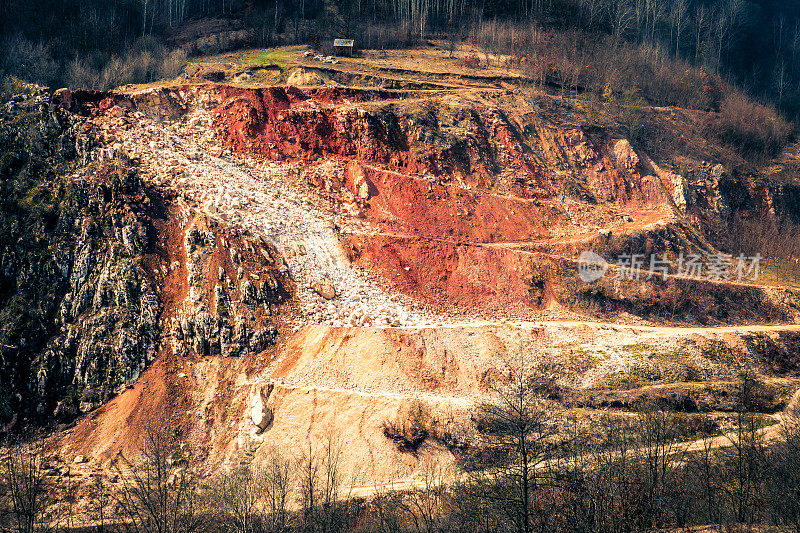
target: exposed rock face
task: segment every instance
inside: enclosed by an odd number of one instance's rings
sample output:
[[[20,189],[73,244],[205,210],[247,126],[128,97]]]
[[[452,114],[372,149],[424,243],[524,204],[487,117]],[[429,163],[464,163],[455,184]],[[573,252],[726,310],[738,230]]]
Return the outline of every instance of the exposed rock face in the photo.
[[[69,385],[54,390],[64,415],[96,406],[90,394],[72,400],[74,384],[118,383],[90,365],[116,365],[121,353],[114,334],[146,327],[149,302],[155,303],[157,359],[134,386],[62,435],[64,457],[83,454],[92,466],[136,449],[149,418],[157,418],[182,431],[187,444],[202,447],[204,466],[250,464],[274,449],[302,448],[335,429],[348,444],[346,471],[386,479],[408,475],[416,458],[398,456],[397,449],[444,456],[450,448],[472,440],[450,430],[469,420],[470,401],[508,380],[507,356],[533,345],[543,373],[592,385],[615,370],[600,336],[615,343],[614,360],[632,343],[654,334],[614,325],[643,320],[730,324],[794,320],[800,313],[800,301],[790,290],[770,295],[760,287],[675,279],[641,282],[604,279],[588,285],[577,278],[573,256],[596,245],[603,254],[714,251],[682,212],[682,196],[688,213],[707,198],[680,177],[662,171],[609,128],[553,124],[546,116],[507,115],[490,104],[424,95],[406,99],[376,91],[278,88],[252,91],[218,87],[186,86],[131,94],[73,95],[73,108],[83,111],[104,145],[91,156],[106,161],[126,152],[140,158],[139,175],[151,189],[166,191],[168,209],[139,209],[140,200],[113,191],[128,186],[96,183],[103,201],[88,215],[79,210],[65,234],[70,237],[61,298],[54,298],[81,350],[53,357],[48,376]],[[124,356],[136,370],[151,351],[147,335]],[[410,409],[417,396],[425,398],[427,414]],[[792,367],[782,348],[773,359],[782,367]],[[54,330],[54,350],[71,345]],[[601,357],[576,355],[586,343]],[[131,308],[136,312],[133,323],[116,319]],[[128,297],[126,280],[139,289],[139,298]],[[67,364],[91,369],[89,380]],[[579,326],[564,325],[580,309]],[[607,324],[586,325],[586,313]],[[143,192],[155,204],[162,202],[149,188]],[[272,349],[277,326],[285,337]],[[91,321],[111,316],[114,326]],[[532,325],[544,317],[559,324]]]
[[[155,353],[159,304],[142,261],[152,242],[150,223],[151,198],[142,186],[135,169],[126,161],[92,163],[73,175],[73,166],[84,158],[95,141],[83,134],[82,117],[64,111],[64,107],[76,107],[69,91],[59,90],[52,100],[35,87],[18,103],[28,113],[12,127],[3,119],[0,140],[4,156],[2,194],[6,200],[0,214],[0,271],[2,291],[0,306],[4,324],[0,337],[0,385],[15,394],[2,394],[0,415],[4,420],[15,415],[67,418],[95,406],[133,381]]]
[[[144,92],[133,101],[97,92],[59,90],[51,98],[43,88],[31,87],[0,119],[2,193],[6,201],[0,209],[0,311],[3,321],[0,336],[0,422],[8,429],[21,420],[56,418],[63,421],[94,408],[131,385],[162,348],[172,332],[176,352],[231,356],[260,352],[273,343],[277,332],[269,322],[273,308],[288,296],[274,260],[277,255],[264,243],[253,243],[220,227],[193,221],[191,213],[169,208],[170,200],[142,183],[136,161],[128,159],[118,145],[99,144],[113,142],[113,134],[84,118],[104,110],[117,127],[125,128],[129,110],[140,104],[167,117],[181,112],[181,104],[169,91]],[[170,286],[169,272],[186,269],[187,298],[174,301],[181,288]],[[165,242],[168,232],[187,226],[179,250]],[[169,314],[164,314],[164,292],[170,302]],[[23,118],[9,126],[8,115]]]
[[[685,213],[688,205],[688,201],[691,199],[689,190],[688,189],[686,181],[682,176],[670,172],[666,177],[673,184],[673,199],[677,208],[681,213]]]
[[[42,355],[36,361],[35,390],[40,400],[37,409],[41,414],[49,415],[50,402],[63,395],[57,403],[55,415],[66,419],[82,410],[91,409],[136,380],[146,364],[155,357],[159,334],[157,321],[161,308],[152,280],[143,266],[143,255],[149,251],[153,242],[149,211],[151,205],[134,168],[127,168],[121,161],[116,168],[104,164],[87,167],[73,179],[73,186],[80,190],[83,204],[75,219],[76,238],[61,270],[69,273],[55,322],[61,329],[61,333],[49,340]]]
[[[374,193],[374,187],[367,177],[363,167],[354,161],[349,164],[347,169],[348,185],[349,190],[358,198],[363,201],[368,200]]]
[[[59,106],[65,110],[69,110],[72,106],[72,98],[71,91],[67,88],[62,88],[55,91],[50,101],[55,105]]]
[[[684,182],[684,197],[686,201],[686,214],[713,240],[721,234],[727,231],[727,225],[731,210],[729,203],[730,200],[721,186],[721,182],[728,174],[727,170],[720,164],[714,165],[707,162],[702,162],[687,172]],[[758,204],[770,197],[768,192],[763,200],[759,196],[760,191],[756,190],[748,191],[752,186],[745,177],[742,183],[736,183],[740,191],[730,190],[726,192],[730,195],[747,196],[747,204]],[[757,205],[750,207],[757,211],[768,210],[766,206]]]
[[[282,276],[278,271],[278,265],[271,259],[277,255],[262,242],[252,242],[237,236],[227,236],[221,226],[210,224],[206,219],[198,218],[189,224],[184,239],[186,254],[188,296],[182,307],[177,337],[179,342],[176,348],[180,354],[190,350],[201,356],[209,355],[236,356],[261,352],[273,343],[277,334],[276,328],[268,324],[273,308],[281,303],[288,294],[278,281]]]
[[[503,113],[495,108],[476,110],[472,108],[420,106],[350,105],[355,102],[378,102],[403,95],[384,91],[324,87],[320,88],[273,87],[251,90],[223,88],[221,104],[214,109],[215,130],[224,143],[233,149],[246,151],[278,160],[297,158],[312,160],[320,156],[335,155],[383,164],[392,169],[433,177],[448,182],[455,178],[527,197],[547,196],[552,193],[552,182],[533,157],[521,145]],[[353,194],[365,201],[371,194],[369,184],[356,172],[350,182]],[[338,109],[325,104],[348,104]]]
[[[636,172],[641,172],[641,162],[630,143],[627,139],[619,139],[614,145],[614,155],[619,165],[629,171]]]

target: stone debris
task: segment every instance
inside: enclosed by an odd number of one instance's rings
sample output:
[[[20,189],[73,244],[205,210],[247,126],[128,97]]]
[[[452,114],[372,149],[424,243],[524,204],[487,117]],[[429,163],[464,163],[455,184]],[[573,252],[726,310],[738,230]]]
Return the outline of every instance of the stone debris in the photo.
[[[324,280],[315,281],[312,285],[312,289],[318,294],[327,300],[330,300],[336,297],[336,291],[333,285],[329,279],[322,279]]]
[[[202,212],[274,244],[282,253],[289,276],[296,284],[299,315],[295,320],[295,328],[310,322],[338,326],[350,325],[399,326],[425,325],[442,321],[427,317],[414,308],[407,298],[395,299],[367,272],[351,264],[340,243],[335,215],[318,208],[307,195],[292,185],[305,169],[298,162],[288,163],[249,159],[232,154],[217,143],[211,128],[212,118],[209,111],[215,104],[213,97],[195,88],[183,94],[184,102],[168,102],[171,108],[188,110],[182,114],[167,117],[136,113],[136,121],[128,123],[115,116],[98,116],[93,119],[98,127],[116,139],[117,152],[140,161],[140,174],[143,180],[175,192],[186,202]],[[354,191],[359,198],[369,197],[369,184],[364,177]],[[107,158],[111,155],[98,148],[94,157]],[[128,239],[131,248],[137,246],[131,232]],[[328,281],[315,287],[323,279]]]

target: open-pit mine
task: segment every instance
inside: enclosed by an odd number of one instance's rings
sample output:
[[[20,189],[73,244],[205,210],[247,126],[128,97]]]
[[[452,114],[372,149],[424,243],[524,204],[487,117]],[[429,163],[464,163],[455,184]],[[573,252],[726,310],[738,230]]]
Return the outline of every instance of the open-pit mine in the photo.
[[[302,86],[303,75],[293,84],[253,87],[188,79],[182,84],[104,92],[28,87],[3,110],[5,121],[30,120],[30,135],[51,150],[69,150],[71,159],[57,186],[69,188],[69,224],[54,221],[41,231],[54,236],[33,267],[6,255],[2,268],[47,273],[46,289],[55,325],[30,338],[22,331],[4,354],[3,376],[19,395],[10,398],[4,430],[38,419],[51,425],[43,440],[50,469],[86,482],[100,475],[120,484],[114,465],[141,448],[146,428],[157,422],[177,434],[206,476],[231,466],[254,464],[276,449],[289,454],[333,439],[342,444],[340,469],[354,496],[366,497],[382,486],[408,487],[423,479],[422,464],[454,465],[476,437],[475,408],[510,378],[508,366],[524,351],[533,370],[550,382],[548,401],[586,424],[650,398],[679,413],[729,414],[743,364],[764,382],[763,416],[778,419],[799,388],[800,292],[790,285],[725,276],[692,278],[670,269],[648,276],[650,258],[720,255],[712,240],[731,208],[720,183],[733,180],[752,209],[771,209],[773,192],[755,179],[732,177],[724,166],[699,160],[691,176],[664,169],[612,127],[559,112],[565,99],[516,87],[514,80],[442,79],[413,84],[335,83]],[[589,249],[609,262],[606,274],[591,283],[580,279],[579,255]],[[632,275],[615,262],[624,253],[646,257],[643,275]]]

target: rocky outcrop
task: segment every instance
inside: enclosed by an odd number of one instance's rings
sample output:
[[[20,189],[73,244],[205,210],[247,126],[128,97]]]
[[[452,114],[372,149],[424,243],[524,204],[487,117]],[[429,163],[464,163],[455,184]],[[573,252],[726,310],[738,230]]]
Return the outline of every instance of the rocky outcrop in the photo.
[[[15,124],[2,119],[3,195],[6,201],[0,214],[0,260],[3,291],[0,300],[0,312],[3,316],[1,382],[16,394],[3,395],[1,413],[19,419],[34,417],[67,419],[93,408],[134,381],[156,353],[160,304],[143,258],[151,252],[154,237],[151,224],[153,193],[144,189],[134,164],[125,159],[93,162],[74,172],[74,167],[83,162],[96,142],[84,128],[83,117],[66,111],[79,105],[68,90],[58,90],[51,99],[41,88],[30,88],[18,101],[11,114],[19,116]]]
[[[199,355],[229,357],[261,352],[274,343],[277,331],[270,321],[275,310],[289,294],[284,288],[287,284],[274,258],[278,257],[276,250],[260,240],[256,241],[227,233],[223,226],[203,218],[197,218],[187,227],[183,244],[186,256],[188,294],[178,314],[178,326],[175,330],[176,348],[179,353],[193,352]]]
[[[151,249],[154,237],[150,221],[151,200],[142,186],[135,168],[127,167],[120,161],[116,166],[97,164],[84,168],[72,181],[72,186],[79,190],[82,203],[74,221],[76,235],[60,269],[68,274],[55,319],[60,332],[48,341],[43,352],[35,361],[35,374],[32,378],[38,401],[37,413],[66,419],[95,407],[135,381],[148,363],[155,357],[159,335],[158,320],[161,308],[151,277],[145,270],[143,258]]]
[[[127,157],[108,126],[125,129],[134,118],[134,110],[145,107],[166,117],[180,114],[183,104],[171,91],[147,91],[133,99],[89,91],[60,90],[51,96],[44,88],[30,87],[0,111],[1,187],[5,200],[0,210],[0,315],[4,319],[0,334],[0,421],[8,431],[21,421],[58,419],[64,422],[94,408],[131,385],[165,345],[163,341],[172,337],[177,352],[227,356],[261,352],[273,342],[277,333],[269,319],[288,294],[276,266],[274,249],[220,227],[193,222],[189,211],[169,207],[172,200],[140,179],[138,161]],[[184,300],[180,281],[176,287],[169,273],[185,269],[188,290]],[[185,237],[177,249],[168,236],[186,225]],[[86,120],[102,112],[103,120]]]
[[[160,306],[142,259],[152,246],[151,194],[144,189],[134,166],[129,161],[95,162],[74,173],[74,167],[84,161],[95,142],[84,130],[82,117],[65,111],[77,105],[69,91],[58,91],[52,100],[42,88],[30,87],[18,99],[10,114],[18,117],[12,122],[7,115],[0,118],[3,169],[2,193],[5,201],[0,212],[0,310],[4,325],[0,338],[0,381],[9,393],[0,398],[0,416],[16,419],[52,416],[67,418],[91,408],[132,382],[155,354]]]

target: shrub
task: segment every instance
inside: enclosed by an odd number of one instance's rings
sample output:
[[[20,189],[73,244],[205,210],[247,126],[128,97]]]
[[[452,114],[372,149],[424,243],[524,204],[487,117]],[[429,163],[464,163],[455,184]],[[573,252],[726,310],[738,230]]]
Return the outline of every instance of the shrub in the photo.
[[[462,59],[462,65],[467,68],[475,69],[480,66],[480,59],[475,55],[470,55]]]
[[[51,518],[47,514],[48,506],[53,503],[52,492],[53,486],[48,482],[41,458],[34,447],[23,445],[4,456],[0,462],[0,478],[2,482],[2,489],[0,493],[0,530],[26,532],[43,531]]]
[[[738,93],[734,93],[727,96],[722,105],[721,110],[709,124],[709,130],[722,141],[741,152],[744,156],[759,157],[765,157],[777,155],[786,144],[794,137],[794,127],[780,116],[772,109],[763,105],[752,102],[743,95]]]
[[[66,69],[65,81],[68,86],[73,88],[84,87],[100,87],[100,73],[87,59],[76,56],[74,60],[69,63]]]
[[[655,366],[647,366],[640,364],[636,364],[627,370],[617,372],[606,377],[605,382],[606,386],[613,389],[632,389],[641,387],[662,379],[662,374],[659,368]]]
[[[161,66],[161,75],[166,78],[173,78],[179,75],[185,67],[187,63],[188,55],[186,51],[182,49],[177,49],[170,52],[163,60]]]
[[[70,88],[109,89],[118,86],[133,83],[149,83],[163,78],[170,79],[179,75],[186,66],[188,55],[185,49],[169,50],[153,38],[144,38],[136,42],[124,56],[113,56],[109,58],[97,53],[76,57],[66,66],[64,80]]]
[[[415,453],[429,435],[426,425],[426,420],[427,416],[419,402],[415,402],[410,408],[407,418],[399,423],[391,421],[385,421],[382,426],[384,436],[394,441],[400,451]]]
[[[46,85],[52,84],[57,78],[59,70],[56,63],[51,56],[48,47],[40,43],[34,43],[26,39],[19,33],[5,38],[0,44],[0,71],[13,75],[26,81]]]
[[[144,444],[139,462],[132,462],[123,456],[121,464],[117,466],[117,474],[128,480],[116,496],[116,506],[123,521],[120,525],[122,530],[131,532],[154,531],[169,533],[205,531],[205,517],[200,513],[198,491],[199,479],[194,458],[183,450],[181,444],[167,426],[147,425],[144,436]]]

